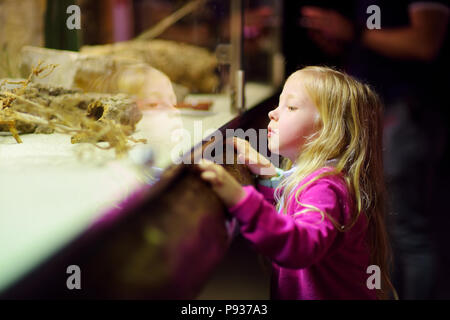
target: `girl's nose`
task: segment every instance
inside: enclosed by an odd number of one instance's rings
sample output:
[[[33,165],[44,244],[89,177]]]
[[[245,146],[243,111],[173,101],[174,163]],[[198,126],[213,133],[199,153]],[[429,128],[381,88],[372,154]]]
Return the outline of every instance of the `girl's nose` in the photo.
[[[277,110],[275,109],[271,111],[268,113],[268,115],[270,120],[277,120],[277,116],[275,111]]]

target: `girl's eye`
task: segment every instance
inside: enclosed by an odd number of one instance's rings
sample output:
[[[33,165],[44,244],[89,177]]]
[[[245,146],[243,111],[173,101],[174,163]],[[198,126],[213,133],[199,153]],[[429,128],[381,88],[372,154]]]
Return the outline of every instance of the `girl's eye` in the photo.
[[[296,107],[292,106],[288,106],[288,110],[292,111],[298,109]]]

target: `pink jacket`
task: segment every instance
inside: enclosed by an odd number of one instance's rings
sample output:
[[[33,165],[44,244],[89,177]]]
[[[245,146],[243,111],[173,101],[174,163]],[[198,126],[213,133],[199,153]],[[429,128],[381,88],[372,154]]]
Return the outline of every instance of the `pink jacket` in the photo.
[[[279,214],[274,207],[274,189],[260,185],[257,190],[252,186],[245,186],[246,195],[240,202],[230,209],[230,213],[239,221],[241,234],[253,244],[258,251],[272,260],[271,299],[376,299],[375,289],[368,289],[366,282],[369,276],[366,269],[369,265],[369,249],[366,243],[367,217],[362,213],[355,226],[348,231],[342,233],[336,229],[328,218],[323,218],[319,212],[307,212],[293,217],[294,213],[301,211],[304,207],[290,197],[287,203],[287,215]],[[301,193],[299,199],[301,203],[313,205],[332,216],[341,224],[347,224],[351,216],[352,201],[342,176],[328,176],[319,179],[305,188]],[[315,176],[330,168],[325,167],[314,172],[304,179],[298,188]]]

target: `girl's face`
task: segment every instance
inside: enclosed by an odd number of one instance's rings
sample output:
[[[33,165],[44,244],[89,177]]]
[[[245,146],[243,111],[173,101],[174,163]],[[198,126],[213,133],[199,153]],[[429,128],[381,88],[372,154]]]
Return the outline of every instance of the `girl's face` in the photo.
[[[288,158],[294,163],[300,154],[303,146],[309,136],[315,133],[317,129],[316,124],[319,116],[319,112],[304,88],[302,77],[305,77],[301,72],[297,71],[288,78],[281,93],[278,107],[269,113],[270,122],[268,126],[268,147],[270,151]]]

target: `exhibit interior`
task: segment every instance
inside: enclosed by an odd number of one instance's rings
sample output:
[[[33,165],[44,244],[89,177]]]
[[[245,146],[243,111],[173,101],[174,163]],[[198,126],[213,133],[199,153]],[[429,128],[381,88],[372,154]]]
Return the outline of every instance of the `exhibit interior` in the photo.
[[[280,2],[270,1],[250,5],[244,1],[88,0],[72,1],[34,0],[12,1],[0,1],[0,100],[3,107],[0,114],[0,169],[1,183],[0,264],[0,296],[7,298],[59,297],[122,298],[219,298],[230,282],[219,273],[230,258],[230,247],[236,238],[231,220],[222,204],[207,185],[196,176],[192,164],[200,159],[206,146],[213,146],[219,133],[225,137],[227,129],[254,129],[267,128],[267,113],[275,104],[284,76],[284,64],[280,41]],[[66,290],[67,267],[77,265],[83,273],[83,290]],[[243,165],[227,164],[227,169],[243,183],[254,183],[253,177]],[[270,11],[270,18],[257,30],[244,26],[244,15],[260,15]],[[268,289],[258,287],[241,298],[268,297]],[[261,268],[259,257],[251,253],[251,267]],[[229,288],[229,298],[236,288]]]

